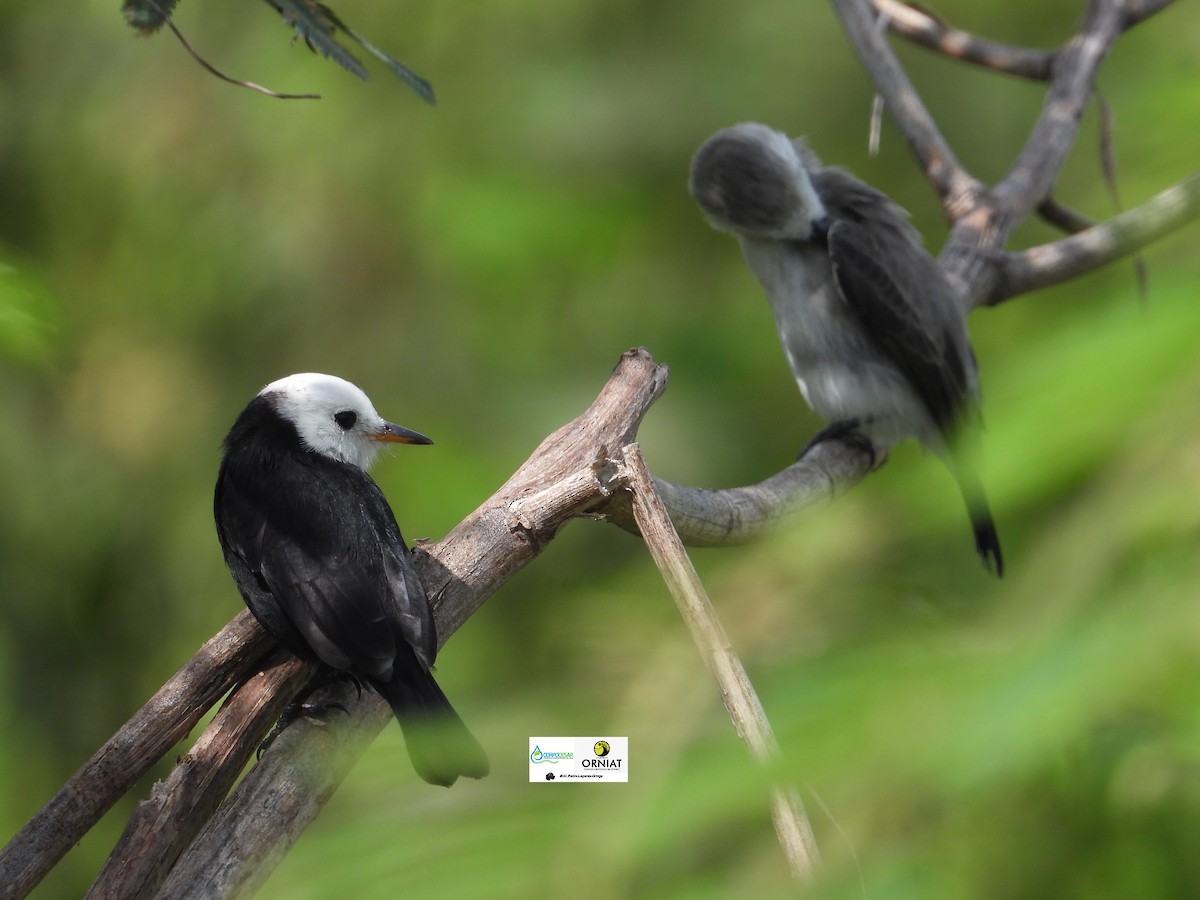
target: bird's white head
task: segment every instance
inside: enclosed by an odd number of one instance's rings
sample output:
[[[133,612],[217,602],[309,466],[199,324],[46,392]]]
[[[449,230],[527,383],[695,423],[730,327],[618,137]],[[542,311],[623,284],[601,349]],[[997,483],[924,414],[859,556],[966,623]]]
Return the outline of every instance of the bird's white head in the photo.
[[[784,134],[759,123],[748,122],[723,129],[704,142],[693,157],[689,179],[689,189],[713,226],[721,230],[756,238],[783,240],[805,240],[811,236],[814,223],[825,217],[826,211],[812,184],[807,166],[815,164],[815,157],[805,153]]]
[[[294,426],[302,443],[308,449],[367,471],[383,443],[432,444],[431,440],[423,435],[387,421],[380,416],[365,393],[355,385],[339,377],[316,373],[301,373],[282,378],[264,387],[259,395],[271,400],[279,415]]]

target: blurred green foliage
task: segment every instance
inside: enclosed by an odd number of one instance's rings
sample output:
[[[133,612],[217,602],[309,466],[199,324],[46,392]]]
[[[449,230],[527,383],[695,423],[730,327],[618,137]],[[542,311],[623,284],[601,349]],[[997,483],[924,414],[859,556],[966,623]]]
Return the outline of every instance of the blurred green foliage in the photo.
[[[362,385],[385,415],[434,436],[436,448],[400,452],[376,468],[409,540],[443,534],[508,476],[542,438],[589,403],[624,348],[643,344],[672,368],[671,387],[642,427],[643,449],[659,476],[713,487],[757,480],[788,462],[816,428],[785,367],[766,305],[731,241],[706,227],[684,188],[689,155],[716,128],[749,118],[808,135],[814,149],[895,195],[936,248],[945,230],[933,198],[889,124],[878,160],[865,154],[870,91],[827,6],[817,3],[339,3],[338,12],[434,82],[441,104],[433,111],[388,78],[364,85],[284,41],[270,10],[196,1],[180,5],[177,24],[220,69],[280,90],[322,92],[322,102],[277,102],[209,78],[168,35],[133,41],[115,0],[0,4],[0,372],[0,832],[11,835],[201,642],[241,608],[212,533],[210,497],[224,429],[260,385],[295,370],[333,371]],[[1127,263],[972,317],[985,388],[984,467],[1011,574],[997,585],[979,567],[954,487],[940,466],[910,445],[851,494],[747,548],[697,552],[694,558],[773,719],[785,751],[779,774],[801,786],[825,857],[815,897],[1179,897],[1200,895],[1200,316],[1196,225],[1147,250],[1151,295],[1141,304]],[[390,726],[262,891],[264,897],[529,896],[775,897],[792,893],[766,811],[764,776],[751,770],[649,559],[633,537],[596,523],[576,523],[453,638],[440,659],[439,679],[493,757],[493,776],[443,792],[418,782]],[[1195,168],[1200,9],[1182,2],[1119,41],[1099,83],[1115,114],[1121,194],[1132,205]],[[964,162],[989,180],[1005,171],[1043,100],[1041,87],[975,71],[902,46],[901,55]],[[608,733],[630,736],[632,781],[621,787],[539,788],[525,781],[528,735]],[[955,23],[1007,41],[1052,48],[1067,34],[1082,4],[985,1],[942,6]],[[118,835],[136,798],[128,799],[64,861],[34,896],[79,897]],[[1112,213],[1101,182],[1094,109],[1057,195],[1095,218]],[[1054,232],[1030,221],[1017,243],[1048,241]]]

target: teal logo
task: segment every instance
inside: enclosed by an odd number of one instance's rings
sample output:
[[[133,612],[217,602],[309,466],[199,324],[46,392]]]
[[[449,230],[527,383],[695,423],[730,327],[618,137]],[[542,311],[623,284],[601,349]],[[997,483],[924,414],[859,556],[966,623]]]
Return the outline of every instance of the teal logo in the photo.
[[[573,759],[573,753],[569,751],[542,751],[537,744],[530,755],[531,762],[536,764],[546,762],[554,764],[560,761]]]

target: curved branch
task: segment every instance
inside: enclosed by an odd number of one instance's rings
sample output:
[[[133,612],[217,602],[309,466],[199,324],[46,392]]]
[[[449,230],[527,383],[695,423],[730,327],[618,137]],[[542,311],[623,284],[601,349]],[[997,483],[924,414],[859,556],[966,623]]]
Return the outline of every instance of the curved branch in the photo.
[[[1102,223],[1086,229],[1064,239],[1016,253],[1005,254],[1000,261],[998,277],[985,304],[994,305],[1017,295],[1066,281],[1131,254],[1200,216],[1200,172],[1159,193],[1144,203]]]
[[[997,71],[1036,81],[1049,81],[1053,69],[1055,54],[987,40],[960,29],[949,26],[926,10],[898,0],[870,0],[879,14],[887,17],[889,29],[914,43],[936,51],[954,59]]]
[[[885,460],[885,450],[877,446],[875,460],[858,445],[829,439],[812,446],[792,465],[758,484],[730,489],[707,489],[688,487],[654,478],[654,487],[668,511],[675,528],[686,545],[696,547],[727,546],[744,543],[769,531],[803,508],[832,499],[847,490]],[[624,494],[618,494],[600,511],[607,520],[632,533],[639,532]]]
[[[953,218],[973,207],[980,185],[959,162],[878,28],[868,0],[832,0],[835,11],[851,44],[874,86],[935,190],[948,214]]]

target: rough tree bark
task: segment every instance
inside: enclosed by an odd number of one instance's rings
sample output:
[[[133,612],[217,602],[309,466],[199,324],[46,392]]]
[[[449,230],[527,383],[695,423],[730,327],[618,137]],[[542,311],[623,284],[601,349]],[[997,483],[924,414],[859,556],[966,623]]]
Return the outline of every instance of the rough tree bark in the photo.
[[[1078,30],[1058,50],[1048,53],[991,42],[946,25],[922,9],[894,0],[830,0],[851,44],[952,223],[939,262],[960,288],[964,308],[993,305],[1129,255],[1200,214],[1200,174],[1191,177],[1107,222],[1088,224],[1053,202],[1050,192],[1078,134],[1081,113],[1094,95],[1096,72],[1120,34],[1170,5],[1171,0],[1090,0]],[[240,680],[242,685],[171,776],[137,812],[94,886],[93,896],[217,897],[243,895],[259,886],[331,794],[363,749],[390,717],[386,705],[369,691],[360,696],[347,686],[326,689],[325,699],[343,705],[351,715],[329,718],[320,726],[301,720],[288,727],[224,802],[220,801],[305,669],[281,656],[265,659],[273,644],[243,612],[155,695],[0,852],[0,891],[4,897],[24,896],[130,786],[198,721],[204,710]],[[730,544],[753,537],[803,506],[838,495],[868,473],[873,460],[856,445],[828,441],[760,485],[719,492],[658,481],[635,497],[629,454],[642,418],[666,387],[667,371],[642,350],[627,352],[591,408],[545,440],[506,484],[442,540],[417,547],[416,566],[432,597],[441,640],[447,639],[511,576],[529,563],[568,522],[581,517],[605,519],[634,532],[657,496],[685,544]],[[1011,170],[996,185],[985,185],[958,160],[889,47],[885,29],[952,58],[1049,85],[1043,110]],[[1016,226],[1035,210],[1070,236],[1014,253],[1003,249]],[[749,727],[758,757],[772,752],[765,718]],[[800,811],[791,820],[796,848],[811,839]],[[796,852],[799,870],[816,860],[816,845]],[[686,582],[686,567],[675,566],[674,588]],[[747,685],[744,707],[753,719],[754,695]],[[792,800],[782,787],[776,813]]]

